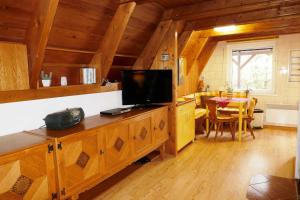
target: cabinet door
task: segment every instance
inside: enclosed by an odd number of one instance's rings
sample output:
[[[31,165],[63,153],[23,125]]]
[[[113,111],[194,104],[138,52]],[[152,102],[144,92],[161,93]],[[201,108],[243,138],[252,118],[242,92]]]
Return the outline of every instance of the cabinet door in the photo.
[[[56,186],[54,169],[53,152],[48,153],[48,144],[47,144],[31,148],[23,151],[5,156],[0,157],[0,199],[8,199],[41,200],[52,199],[52,194],[56,193]]]
[[[155,143],[158,144],[164,142],[168,139],[169,136],[168,131],[168,108],[166,107],[152,113],[152,127],[155,139]]]
[[[178,150],[179,150],[194,139],[195,135],[195,116],[194,118],[195,112],[195,106],[194,102],[191,102],[180,106],[176,108],[176,116],[177,114],[176,121],[177,149]]]
[[[85,182],[89,179],[95,178],[102,175],[103,171],[102,172],[99,165],[100,159],[100,155],[99,151],[97,130],[93,130],[89,131],[86,131],[81,134],[68,138],[58,141],[62,146],[61,150],[58,149],[59,160],[59,164],[61,175],[61,188],[63,189],[62,194],[68,196],[78,192],[79,191],[75,190],[81,187],[85,187]]]
[[[101,128],[101,133],[103,133],[105,137],[105,151],[104,149],[105,171],[108,173],[121,168],[126,165],[130,162],[131,154],[130,140],[129,133],[129,126],[127,122],[123,122],[121,123],[117,123],[117,124]]]
[[[133,149],[136,156],[137,156],[152,147],[153,141],[153,140],[151,128],[151,115],[149,114],[150,115],[146,115],[139,117],[137,117],[131,120],[130,123],[130,132],[131,136],[133,139]]]

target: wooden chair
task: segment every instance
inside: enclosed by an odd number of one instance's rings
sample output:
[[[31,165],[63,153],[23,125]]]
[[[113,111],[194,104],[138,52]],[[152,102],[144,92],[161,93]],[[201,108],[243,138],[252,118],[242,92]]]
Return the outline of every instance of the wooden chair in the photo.
[[[254,140],[255,138],[255,134],[254,136],[253,130],[251,126],[251,123],[254,119],[254,110],[258,100],[256,100],[258,99],[253,97],[250,101],[249,108],[248,106],[247,114],[243,116],[243,125],[245,121],[246,122],[247,128],[250,132]],[[238,114],[233,114],[230,116],[234,117],[238,117]]]
[[[216,125],[216,130],[215,139],[217,138],[219,129],[221,131],[221,135],[223,135],[224,128],[224,124],[227,123],[229,124],[230,130],[232,136],[232,140],[235,140],[235,123],[237,120],[237,118],[231,116],[225,115],[218,115],[217,112],[217,104],[215,101],[211,100],[207,100],[207,105],[209,112],[209,119],[210,123],[209,130],[207,134],[207,138],[208,136],[209,138],[210,132]]]

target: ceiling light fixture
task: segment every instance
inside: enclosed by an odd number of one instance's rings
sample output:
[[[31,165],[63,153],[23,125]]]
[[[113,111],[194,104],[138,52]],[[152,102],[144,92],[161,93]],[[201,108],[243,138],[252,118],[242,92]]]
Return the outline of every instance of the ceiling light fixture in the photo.
[[[232,32],[236,30],[238,28],[234,25],[231,25],[229,26],[216,27],[215,26],[214,31],[219,32]]]

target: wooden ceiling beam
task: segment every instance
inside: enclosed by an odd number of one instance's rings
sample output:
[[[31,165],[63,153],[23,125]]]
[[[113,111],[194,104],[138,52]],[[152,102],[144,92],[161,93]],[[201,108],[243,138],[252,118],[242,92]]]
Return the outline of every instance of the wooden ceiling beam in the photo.
[[[59,1],[60,0],[43,0],[38,2],[37,8],[34,15],[31,26],[27,33],[27,42],[29,54],[30,76],[30,88],[37,88],[41,69],[42,69],[42,64],[44,59],[46,47],[48,41],[49,35],[54,19]]]
[[[100,82],[106,78],[112,65],[114,56],[115,56],[120,42],[123,36],[129,20],[136,6],[136,2],[127,2],[129,3],[120,4],[105,34],[98,50],[91,61],[90,65],[95,66],[98,70],[97,75],[97,81]]]
[[[141,54],[138,58],[133,67],[133,69],[150,69],[153,62],[159,50],[161,44],[165,38],[166,35],[171,26],[172,22],[172,20],[169,20],[165,21],[161,21],[158,25],[155,31],[144,49]]]
[[[229,1],[223,0],[217,0],[213,1],[205,1],[190,5],[178,7],[171,9],[167,10],[164,14],[163,20],[173,19],[174,20],[193,20],[210,18],[223,16],[248,12],[260,10],[273,9],[280,11],[282,7],[290,6],[294,6],[300,2],[299,0],[240,0],[233,0]]]
[[[199,69],[199,73],[197,77],[199,77],[209,60],[215,49],[217,45],[218,41],[217,39],[213,38],[208,38],[208,39],[205,44],[203,48],[201,49],[203,49],[199,55],[196,61]]]
[[[194,31],[186,31],[182,32],[179,36],[178,43],[178,55],[180,56],[182,53],[184,49],[188,43],[189,40],[193,32]]]
[[[197,60],[197,59],[202,51],[208,51],[204,48],[206,48],[209,41],[210,42],[212,41],[208,38],[210,37],[202,37],[200,31],[194,31],[191,36],[187,44],[182,53],[182,56],[186,58],[187,66],[186,74],[190,72],[190,70]],[[197,74],[196,77],[199,77],[199,74]]]
[[[272,30],[259,32],[253,33],[246,33],[231,35],[226,35],[214,37],[213,38],[218,41],[225,41],[238,40],[242,40],[254,38],[258,38],[265,37],[282,35],[289,34],[300,33],[300,25],[298,26],[287,28],[283,28]]]
[[[283,18],[272,19],[267,21],[257,23],[240,25],[236,26],[236,30],[227,33],[217,32],[212,29],[198,31],[201,32],[202,37],[215,37],[227,35],[238,35],[252,33],[259,33],[269,31],[274,31],[278,30],[279,31],[283,29],[289,30],[289,29],[300,25],[300,14],[299,16],[295,16],[291,17]]]
[[[286,18],[287,17],[299,16],[300,14],[300,1],[298,5],[290,6],[285,6],[278,8],[274,8],[256,11],[247,12],[236,15],[236,14],[219,17],[215,17],[211,18],[203,19],[192,21],[188,21],[186,27],[185,31],[192,30],[201,30],[215,27],[219,26],[223,26],[235,24],[236,25],[248,23],[262,22],[274,19]]]
[[[138,5],[143,4],[152,3],[156,3],[165,8],[166,8],[166,5],[162,2],[159,0],[120,0],[119,3],[122,4],[132,2],[136,2]]]

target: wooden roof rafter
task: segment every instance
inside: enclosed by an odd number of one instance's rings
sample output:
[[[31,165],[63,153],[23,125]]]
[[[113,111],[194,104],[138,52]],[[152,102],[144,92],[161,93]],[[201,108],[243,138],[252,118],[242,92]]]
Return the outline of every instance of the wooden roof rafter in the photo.
[[[146,45],[144,49],[141,54],[136,61],[133,67],[135,69],[150,69],[153,62],[162,42],[167,34],[167,33],[171,26],[172,22],[172,20],[168,20],[166,21],[161,21],[158,25],[155,31],[150,39]]]
[[[134,2],[139,5],[142,4],[155,3],[159,5],[165,9],[166,9],[166,5],[162,2],[159,0],[119,0],[119,3],[122,4],[132,2]]]
[[[54,19],[56,12],[58,6],[59,0],[44,0],[38,2],[37,8],[34,14],[32,21],[31,26],[27,33],[27,43],[29,54],[29,62],[31,71],[30,76],[30,88],[38,88],[38,82],[40,74],[42,67],[43,60],[45,55],[46,46],[48,41],[49,35]]]
[[[102,41],[99,48],[89,64],[97,68],[97,82],[102,82],[102,80],[106,78],[112,65],[114,56],[115,56],[119,45],[126,28],[129,20],[136,6],[136,2],[126,2],[128,3],[123,3],[119,5],[111,21],[107,30],[106,31]]]

